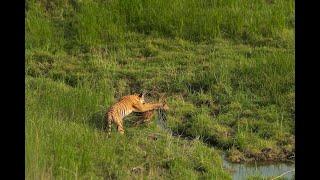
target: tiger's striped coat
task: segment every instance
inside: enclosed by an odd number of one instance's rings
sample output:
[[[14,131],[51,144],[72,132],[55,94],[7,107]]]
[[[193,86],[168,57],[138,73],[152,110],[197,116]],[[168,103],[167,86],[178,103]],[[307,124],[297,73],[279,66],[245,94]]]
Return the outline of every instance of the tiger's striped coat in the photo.
[[[108,110],[106,114],[106,118],[108,126],[108,134],[112,133],[111,132],[111,126],[113,122],[117,127],[118,132],[122,134],[124,134],[123,122],[123,118],[133,112],[141,112],[146,115],[143,115],[143,118],[148,120],[152,118],[153,110],[159,109],[161,108],[167,110],[168,108],[167,104],[161,103],[145,103],[144,99],[144,95],[142,92],[141,94],[137,94],[125,96],[123,97]]]

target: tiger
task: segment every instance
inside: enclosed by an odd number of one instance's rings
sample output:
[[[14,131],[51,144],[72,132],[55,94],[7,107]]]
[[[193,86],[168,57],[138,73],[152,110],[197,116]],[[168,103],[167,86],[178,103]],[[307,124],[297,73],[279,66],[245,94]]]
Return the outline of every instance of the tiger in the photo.
[[[138,93],[130,95],[124,96],[120,99],[120,100],[110,107],[106,114],[106,119],[108,127],[108,135],[112,134],[111,133],[111,127],[113,122],[117,126],[117,130],[120,134],[124,134],[123,119],[125,117],[133,112],[138,112],[142,113],[142,120],[145,121],[150,121],[150,120],[153,116],[154,110],[161,109],[166,110],[170,109],[166,103],[146,103],[145,100],[145,93],[136,94]]]
[[[139,118],[139,120],[135,123],[136,125],[144,123],[149,123],[154,115],[155,111],[156,110],[149,110],[149,111],[138,113],[137,114]]]
[[[146,124],[150,123],[153,116],[154,116],[155,110],[151,110],[144,112],[139,112],[135,114],[139,117],[139,120],[133,124],[137,125],[145,123]],[[161,109],[167,110],[168,108],[167,104],[164,104],[164,107]]]

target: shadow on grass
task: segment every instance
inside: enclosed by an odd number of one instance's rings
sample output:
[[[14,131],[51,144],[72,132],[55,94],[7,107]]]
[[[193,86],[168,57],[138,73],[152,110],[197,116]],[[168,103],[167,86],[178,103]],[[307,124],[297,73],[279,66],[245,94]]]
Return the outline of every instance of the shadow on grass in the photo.
[[[102,110],[100,110],[95,112],[89,117],[88,124],[89,126],[100,131],[106,131],[106,128],[107,122],[105,118],[105,115],[106,111]]]

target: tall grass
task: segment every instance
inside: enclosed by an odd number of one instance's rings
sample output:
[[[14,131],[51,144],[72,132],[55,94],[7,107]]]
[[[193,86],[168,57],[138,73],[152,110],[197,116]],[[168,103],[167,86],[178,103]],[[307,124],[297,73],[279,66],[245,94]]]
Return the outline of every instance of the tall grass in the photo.
[[[108,138],[103,130],[105,109],[99,105],[104,104],[110,104],[111,99],[110,94],[104,94],[108,97],[103,97],[98,93],[93,93],[87,89],[74,89],[63,84],[42,78],[33,78],[27,77],[27,95],[26,152],[27,150],[26,163],[26,179],[53,179],[57,178],[78,179],[91,178],[95,179],[108,178],[106,179],[140,178],[144,177],[151,178],[159,177],[164,179],[171,178],[217,178],[230,179],[230,176],[222,169],[221,160],[217,152],[207,147],[200,140],[188,142],[184,140],[177,139],[163,132],[155,126],[147,127],[126,128],[126,136],[121,136],[113,132],[112,137]],[[158,139],[154,140],[149,135],[153,135]]]
[[[256,43],[256,41],[262,41],[262,43],[269,43],[270,39],[279,42],[284,45],[282,37],[283,32],[294,27],[294,1],[265,1],[261,0],[251,1],[244,0],[236,1],[231,0],[223,1],[203,0],[199,1],[193,0],[179,0],[167,1],[163,0],[157,1],[133,0],[124,1],[124,0],[100,2],[101,1],[64,1],[60,0],[58,1],[28,1],[27,22],[27,48],[37,47],[56,48],[49,44],[52,44],[66,48],[101,46],[106,47],[110,43],[117,43],[125,41],[125,32],[132,31],[147,34],[157,34],[166,37],[178,37],[194,41],[214,40],[214,38],[223,37],[250,43]]]

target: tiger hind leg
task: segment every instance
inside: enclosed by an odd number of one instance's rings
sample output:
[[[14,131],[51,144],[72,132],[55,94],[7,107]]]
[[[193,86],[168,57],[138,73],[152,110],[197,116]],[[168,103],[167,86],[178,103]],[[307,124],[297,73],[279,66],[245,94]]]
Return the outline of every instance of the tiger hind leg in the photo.
[[[117,125],[117,129],[120,134],[124,134],[124,130],[122,120],[120,119],[115,119],[114,123]]]

